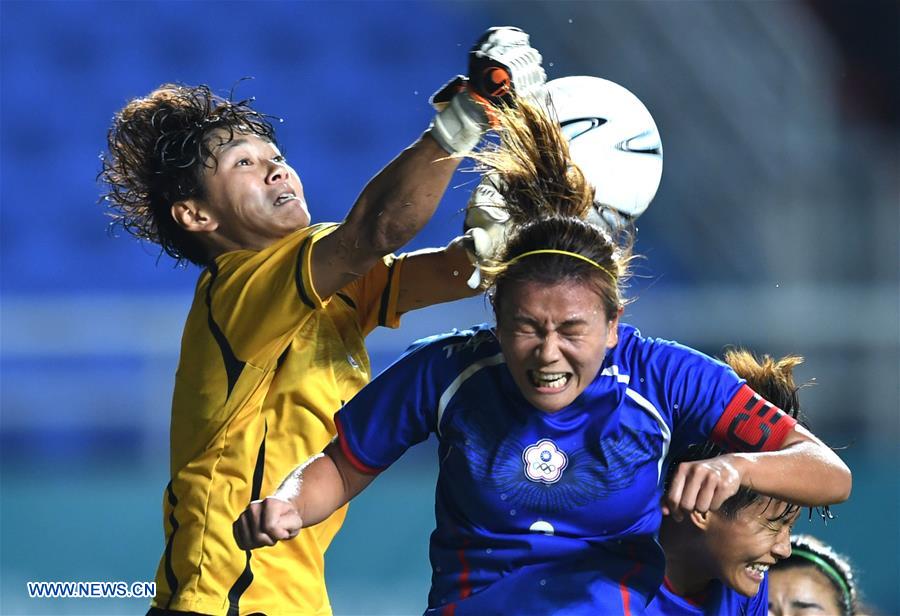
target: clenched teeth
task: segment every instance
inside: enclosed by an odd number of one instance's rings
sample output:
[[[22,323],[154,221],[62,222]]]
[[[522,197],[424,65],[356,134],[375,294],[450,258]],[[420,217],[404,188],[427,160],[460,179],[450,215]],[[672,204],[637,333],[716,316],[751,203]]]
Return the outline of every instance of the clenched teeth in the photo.
[[[565,386],[568,381],[569,376],[568,373],[545,373],[534,371],[529,371],[529,374],[532,384],[538,387],[561,388]]]
[[[279,196],[276,200],[274,205],[280,205],[288,201],[296,198],[295,193],[286,193]]]

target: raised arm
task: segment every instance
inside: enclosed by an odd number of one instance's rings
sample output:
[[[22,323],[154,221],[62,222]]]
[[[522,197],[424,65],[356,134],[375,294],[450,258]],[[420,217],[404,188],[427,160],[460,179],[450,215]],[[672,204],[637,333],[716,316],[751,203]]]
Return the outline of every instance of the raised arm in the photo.
[[[320,297],[329,296],[367,271],[380,258],[406,244],[426,223],[434,212],[462,156],[476,146],[488,124],[488,108],[511,91],[525,95],[542,87],[545,80],[540,54],[530,46],[528,35],[516,28],[491,28],[476,44],[470,53],[469,64],[470,79],[459,77],[451,81],[432,98],[438,112],[429,130],[372,179],[362,192],[343,223],[332,233],[318,241],[312,252],[313,283]]]
[[[362,192],[345,220],[334,232],[323,238],[313,247],[312,258],[313,283],[320,297],[329,296],[371,268],[377,260],[408,242],[425,224],[434,212],[460,159],[450,156],[427,132],[373,178]]]
[[[285,479],[274,494],[265,499],[252,502],[233,525],[236,541],[242,550],[274,545],[278,541],[291,539],[299,533],[300,529],[320,523],[358,494],[373,481],[376,475],[364,474],[351,465],[337,444],[333,442],[324,451],[297,468]]]
[[[779,450],[748,453],[730,453],[704,460],[682,463],[675,474],[666,497],[664,512],[671,513],[678,519],[685,513],[695,510],[701,512],[718,509],[726,499],[735,494],[742,485],[759,493],[802,506],[819,506],[840,503],[849,498],[852,482],[851,472],[841,459],[826,445],[809,431],[798,424],[791,429]]]

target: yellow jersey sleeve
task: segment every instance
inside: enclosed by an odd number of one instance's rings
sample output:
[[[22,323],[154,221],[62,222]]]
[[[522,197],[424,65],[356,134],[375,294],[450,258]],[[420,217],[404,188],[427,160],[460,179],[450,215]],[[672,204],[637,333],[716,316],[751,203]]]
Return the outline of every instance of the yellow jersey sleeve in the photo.
[[[201,279],[201,287],[205,282],[206,300],[210,314],[210,327],[222,346],[227,346],[236,360],[264,367],[277,359],[299,327],[313,311],[323,308],[330,299],[319,297],[312,283],[311,256],[314,244],[334,230],[338,226],[330,223],[312,226],[299,230],[261,251],[244,250],[227,253],[217,258]]]
[[[356,312],[358,324],[364,337],[376,327],[381,326],[394,328],[399,327],[401,314],[397,310],[400,276],[405,256],[386,255],[363,276],[343,288],[337,295],[351,306]]]

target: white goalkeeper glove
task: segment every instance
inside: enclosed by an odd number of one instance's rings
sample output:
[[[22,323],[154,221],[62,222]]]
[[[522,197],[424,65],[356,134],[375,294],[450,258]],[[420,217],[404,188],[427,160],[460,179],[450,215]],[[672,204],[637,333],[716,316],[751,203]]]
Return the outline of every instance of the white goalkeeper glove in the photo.
[[[503,195],[498,191],[500,179],[495,174],[486,174],[472,193],[467,204],[464,225],[465,246],[475,267],[474,271],[467,284],[474,289],[479,287],[481,279],[480,266],[498,262],[510,231],[509,226],[510,218]],[[621,232],[633,226],[633,219],[609,207],[602,206],[596,202],[589,208],[584,220],[613,239]]]
[[[512,92],[519,96],[533,96],[542,90],[547,77],[541,65],[541,54],[529,45],[529,36],[519,29],[511,27],[496,27],[488,30],[473,47],[469,53],[468,77],[458,76],[446,84],[431,97],[431,104],[438,111],[429,130],[432,136],[449,154],[465,154],[472,150],[479,142],[489,123],[490,106],[501,102],[510,103]]]
[[[480,266],[498,261],[500,257],[500,253],[506,242],[510,217],[503,197],[499,192],[497,184],[500,180],[494,174],[486,174],[472,193],[467,206],[464,224],[465,246],[475,267],[474,271],[467,283],[473,290],[480,285],[481,277]]]

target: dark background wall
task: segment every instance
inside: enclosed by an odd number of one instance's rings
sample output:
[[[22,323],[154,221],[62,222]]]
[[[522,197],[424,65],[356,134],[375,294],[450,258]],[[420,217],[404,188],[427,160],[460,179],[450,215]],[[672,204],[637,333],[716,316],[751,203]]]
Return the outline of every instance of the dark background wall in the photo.
[[[151,580],[162,545],[160,502],[167,475],[168,412],[182,321],[188,308],[197,271],[176,269],[151,246],[109,236],[95,180],[109,120],[126,101],[168,81],[209,84],[219,92],[257,98],[257,108],[284,118],[278,132],[286,153],[301,175],[315,221],[340,220],[367,179],[423,130],[432,116],[426,99],[444,80],[465,69],[465,51],[486,26],[515,24],[530,32],[551,77],[585,73],[609,78],[630,88],[648,105],[660,128],[666,153],[664,178],[655,202],[641,222],[638,249],[645,257],[630,293],[638,298],[626,315],[648,335],[672,338],[717,355],[729,343],[776,355],[796,352],[808,358],[797,376],[817,383],[801,395],[815,430],[846,457],[855,473],[854,494],[826,527],[817,519],[797,527],[829,540],[859,563],[863,590],[882,614],[900,614],[898,547],[898,370],[900,363],[898,212],[898,8],[894,2],[290,2],[0,2],[0,453],[0,612],[54,614],[141,613],[142,601],[27,599],[27,580]],[[427,539],[432,523],[434,452],[429,444],[407,455],[352,506],[348,522],[329,554],[329,584],[337,613],[414,613],[423,609],[428,584]],[[417,336],[489,319],[480,298],[408,316],[400,332],[378,332],[369,339],[375,366],[379,370]],[[411,248],[443,244],[457,232],[474,175],[461,173],[438,213]]]

